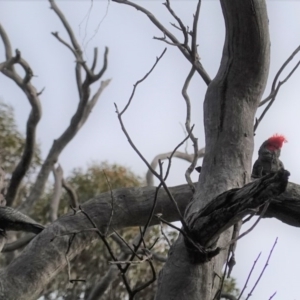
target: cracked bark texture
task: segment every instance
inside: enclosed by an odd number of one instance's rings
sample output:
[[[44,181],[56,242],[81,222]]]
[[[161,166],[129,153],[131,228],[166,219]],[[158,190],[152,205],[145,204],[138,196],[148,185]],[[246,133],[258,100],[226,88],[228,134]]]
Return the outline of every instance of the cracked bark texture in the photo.
[[[251,164],[254,143],[253,138],[253,127],[255,113],[265,87],[269,69],[269,51],[270,47],[268,27],[268,20],[265,1],[258,0],[232,1],[221,0],[222,9],[225,21],[226,35],[221,63],[218,73],[209,86],[204,100],[204,120],[206,144],[206,151],[196,192],[192,202],[185,213],[188,224],[192,222],[199,211],[215,197],[226,190],[242,186],[250,180]],[[221,269],[227,257],[227,252],[223,251],[210,262],[200,265],[191,264],[181,236],[171,248],[167,262],[160,274],[156,299],[160,300],[169,299],[184,299],[188,300],[197,299],[206,300],[213,299],[219,285],[219,277],[214,274],[221,275]],[[221,235],[218,242],[218,246],[226,245],[231,237],[231,228]]]

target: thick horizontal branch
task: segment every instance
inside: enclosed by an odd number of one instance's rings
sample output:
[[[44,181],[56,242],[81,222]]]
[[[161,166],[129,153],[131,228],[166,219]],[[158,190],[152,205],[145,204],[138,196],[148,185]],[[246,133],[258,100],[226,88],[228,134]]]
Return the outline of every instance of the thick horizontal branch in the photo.
[[[52,240],[55,236],[65,234],[69,232],[80,232],[76,237],[69,252],[69,259],[81,252],[92,240],[97,238],[95,232],[85,230],[91,227],[89,220],[79,212],[74,215],[70,213],[60,218],[37,235],[21,255],[17,258],[5,269],[0,273],[0,299],[27,299],[36,299],[44,286],[52,280],[56,274],[67,265],[65,254],[68,248],[68,235]],[[108,222],[112,228],[117,229],[134,226],[143,226],[146,222],[152,207],[156,189],[155,187],[142,187],[113,190],[115,211],[111,220],[111,192],[104,193],[83,204],[82,208],[90,216],[101,231],[106,232]],[[275,217],[288,224],[300,227],[300,186],[289,183],[285,192],[278,197],[274,197],[274,193],[264,195],[260,200],[272,200],[265,216],[270,217]],[[162,188],[158,195],[157,205],[154,214],[163,214],[163,218],[170,222],[179,220],[178,214],[165,191]],[[182,214],[192,197],[192,192],[187,184],[170,188]],[[208,205],[203,214],[208,215],[216,209],[232,205],[235,198],[237,202],[236,208],[243,206],[238,203],[243,196],[237,194],[234,199],[227,196],[224,202],[220,200],[218,206]],[[247,189],[252,196],[247,198],[246,202],[256,201],[256,194],[252,191],[263,190],[266,186],[258,180],[244,187],[244,193]],[[153,218],[151,225],[158,224],[160,220]],[[238,188],[225,193],[231,193],[233,197]],[[260,204],[255,202],[255,206]]]
[[[203,245],[212,244],[217,239],[220,234],[252,212],[259,211],[259,208],[268,203],[274,198],[282,194],[286,189],[288,182],[289,172],[281,168],[278,172],[269,174],[240,188],[232,189],[221,194],[211,201],[201,210],[190,216],[188,223],[192,236],[196,238],[199,243]]]

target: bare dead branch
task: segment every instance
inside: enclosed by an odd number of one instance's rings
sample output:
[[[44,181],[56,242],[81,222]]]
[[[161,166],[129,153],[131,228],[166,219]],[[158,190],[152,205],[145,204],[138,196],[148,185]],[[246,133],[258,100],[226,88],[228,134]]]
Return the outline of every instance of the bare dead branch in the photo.
[[[162,53],[159,57],[156,57],[156,61],[155,62],[149,71],[139,80],[135,83],[130,97],[126,105],[122,111],[120,113],[121,117],[125,111],[126,111],[129,106],[130,105],[135,93],[137,86],[145,80],[147,79],[147,78],[152,72],[158,63],[165,53],[167,49],[165,48]]]
[[[150,165],[141,153],[137,148],[131,139],[123,123],[122,117],[118,110],[118,108],[116,104],[115,103],[116,111],[122,130],[127,138],[128,141],[131,146],[147,166],[150,170],[151,168],[151,166]],[[166,190],[172,202],[177,209],[178,210],[179,218],[182,223],[183,227],[188,228],[185,226],[185,222],[183,217],[179,209],[175,200],[169,190],[165,182],[164,181],[156,171],[152,169],[152,173],[159,179],[162,185]]]
[[[168,238],[163,229],[163,225],[161,221],[160,223],[160,229],[161,233],[167,242],[169,246],[170,248],[171,246],[171,244]]]
[[[159,171],[160,169],[159,176],[160,182],[156,189],[152,208],[145,226],[144,227],[143,231],[141,231],[141,238],[138,244],[135,248],[136,250],[140,247],[142,240],[144,243],[143,239],[150,224],[154,215],[154,213],[157,203],[157,199],[160,188],[163,186],[166,191],[167,191],[169,195],[171,195],[170,191],[166,185],[164,186],[166,180],[169,174],[171,166],[171,162],[173,155],[177,152],[177,148],[178,149],[188,140],[189,136],[189,133],[188,135],[182,142],[177,145],[173,151],[168,158],[168,165],[165,176],[164,176],[162,167],[162,163],[160,160],[158,161],[159,165]],[[152,173],[154,176],[153,170],[154,169],[149,169]],[[178,208],[175,202],[175,206],[178,211]],[[131,259],[133,259],[135,255],[132,255]],[[171,198],[172,203],[174,203],[172,200]],[[129,266],[128,264],[127,269]],[[182,225],[185,226],[185,224]],[[192,131],[193,127],[191,130]]]
[[[263,275],[265,270],[268,265],[270,259],[272,255],[274,249],[277,243],[278,238],[276,238],[274,243],[270,251],[269,255],[265,264],[259,276],[252,289],[248,295],[246,299],[247,300],[252,296],[252,294],[256,287]]]
[[[95,223],[89,215],[89,214],[82,210],[81,206],[79,206],[80,211],[83,213],[93,226],[93,228],[97,229],[97,233],[98,235],[104,243],[113,261],[117,261],[116,257],[115,257],[111,248],[106,238],[97,227],[96,223]],[[126,277],[125,271],[119,262],[116,265],[118,268],[121,274],[123,282],[126,288],[129,295],[133,292],[132,291],[128,281]]]
[[[259,260],[261,253],[261,251],[255,260],[249,273],[246,281],[242,290],[237,299],[238,300],[240,300],[241,296],[242,298],[243,293],[247,287],[247,285],[250,279],[252,273],[258,260]]]
[[[5,54],[6,58],[7,61],[11,59],[13,55],[12,56],[12,52],[13,54],[11,44],[7,34],[6,33],[6,32],[0,23],[0,33],[4,46],[5,50]]]
[[[135,256],[140,260],[142,260],[142,256],[141,258],[137,253],[136,250],[134,250],[118,232],[114,229],[113,230],[114,234],[115,233],[119,240],[121,240],[124,245],[126,245],[126,247],[130,250],[131,254],[135,254],[133,255]],[[138,239],[142,237],[142,235],[138,238],[136,239]],[[129,264],[132,261],[131,258]]]
[[[54,0],[49,0],[51,9],[53,9],[57,16],[58,16],[67,32],[72,44],[74,50],[81,56],[82,54],[81,48],[78,42],[77,41],[72,29],[65,17],[63,13],[61,11],[56,4]]]
[[[63,178],[62,183],[63,188],[64,188],[69,196],[70,200],[70,204],[74,209],[78,209],[79,204],[78,203],[78,197],[76,192],[70,184]]]
[[[174,24],[172,24],[175,28],[180,29],[182,32],[184,37],[184,41],[183,45],[185,46],[188,51],[189,49],[188,42],[188,33],[186,28],[181,20],[176,14],[171,7],[170,2],[171,1],[167,0],[165,1],[167,2],[162,4],[166,6],[166,7],[170,13],[175,19],[178,23],[180,27],[181,28],[176,27],[176,25]]]
[[[300,50],[300,46],[299,45],[287,59],[283,64],[278,71],[275,76],[271,87],[271,91],[268,97],[267,97],[263,100],[260,102],[259,107],[263,105],[267,102],[272,99],[276,89],[276,84],[279,77],[285,68],[291,61]],[[278,88],[278,85],[277,86]]]
[[[187,91],[190,81],[195,73],[195,69],[193,65],[185,81],[184,85],[182,89],[182,94],[185,100],[186,104],[186,121],[185,123],[186,129],[189,134],[189,136],[193,143],[194,150],[194,154],[193,159],[190,166],[186,169],[185,176],[186,180],[193,192],[195,192],[195,187],[191,179],[190,175],[194,170],[196,166],[198,158],[198,140],[194,135],[191,130],[191,105],[189,97]]]
[[[166,153],[158,154],[158,155],[154,157],[150,165],[153,170],[154,168],[154,171],[157,167],[159,159],[160,160],[165,160],[169,158],[171,156],[172,152],[168,152]],[[194,158],[194,154],[189,154],[184,152],[176,151],[175,151],[173,155],[174,158],[179,158],[185,160],[189,162],[192,162]],[[146,178],[147,186],[154,186],[154,180],[153,175],[150,169],[149,168],[146,174]],[[205,148],[203,148],[198,151],[198,158],[200,158],[204,157],[205,152]]]
[[[269,300],[273,299],[273,298],[277,293],[277,291],[275,291],[271,296],[269,299]]]
[[[20,60],[20,56],[21,54],[19,50],[17,48],[16,50],[16,54],[15,56],[10,58],[2,63],[0,63],[0,72],[5,69],[10,69],[12,68],[14,64],[18,63]],[[1,28],[1,23],[0,26],[0,36],[2,31],[3,33],[3,28]]]
[[[101,70],[98,74],[94,74],[92,70],[88,68],[83,58],[82,51],[68,22],[63,14],[59,9],[54,0],[49,0],[51,7],[61,21],[65,28],[71,41],[71,45],[59,38],[58,34],[53,34],[72,51],[76,59],[75,75],[78,88],[79,98],[77,109],[71,120],[70,124],[61,135],[58,139],[55,140],[41,168],[27,200],[20,205],[20,210],[27,212],[30,211],[36,200],[40,198],[44,190],[46,182],[53,166],[58,160],[59,156],[66,146],[74,137],[87,120],[90,113],[97,102],[101,94],[110,82],[110,80],[102,81],[99,88],[94,95],[90,98],[90,88],[91,84],[100,79],[107,67],[107,62],[108,48],[106,48],[104,55],[104,63]],[[81,73],[82,70],[81,67],[85,73],[85,79],[82,84]]]
[[[133,89],[133,91],[125,108],[120,112],[119,111],[117,106],[115,102],[114,104],[115,104],[116,111],[122,130],[127,138],[128,141],[131,146],[151,171],[160,181],[161,184],[167,192],[170,198],[170,199],[176,208],[177,208],[180,220],[182,222],[182,226],[186,229],[187,229],[187,227],[179,209],[174,198],[173,197],[168,188],[163,177],[158,174],[155,170],[151,169],[151,167],[148,162],[137,148],[131,139],[125,127],[122,119],[122,115],[127,109],[130,104],[132,99],[134,95],[134,92],[139,83],[141,83],[152,71],[161,57],[165,53],[166,49],[165,49],[154,65],[149,72],[145,75],[143,79],[137,82]],[[175,149],[174,152],[176,151],[179,146],[181,146],[181,142]],[[170,163],[167,171],[167,175],[170,168]],[[149,218],[150,221],[152,217],[152,214]],[[153,207],[155,207],[155,201]],[[147,224],[145,227],[147,228]]]
[[[111,80],[112,79],[106,79],[108,80],[101,81],[100,86],[89,102],[87,103],[86,108],[82,117],[82,122],[81,120],[80,126],[81,126],[85,123],[89,116],[93,108],[96,104],[100,96],[107,86],[110,84]]]
[[[154,36],[153,39],[165,42],[166,44],[177,47],[181,45],[179,44],[178,44],[168,41],[166,35],[162,36],[164,37],[158,37]]]
[[[103,65],[101,69],[98,74],[95,74],[92,79],[93,81],[94,82],[100,79],[103,75],[107,68],[108,64],[108,56],[109,48],[107,47],[105,47],[105,49],[103,61]]]
[[[111,0],[114,2],[127,5],[133,7],[138,10],[140,11],[148,17],[151,21],[171,42],[167,41],[164,38],[160,39],[171,44],[172,45],[176,45],[183,55],[190,61],[204,81],[208,86],[211,81],[211,80],[209,76],[198,59],[195,61],[191,54],[191,50],[187,49],[186,48],[185,44],[179,42],[177,38],[158,21],[152,13],[143,7],[133,2],[126,0]],[[160,38],[155,38],[158,39]]]
[[[271,89],[269,96],[260,102],[259,107],[263,105],[268,102],[269,102],[267,106],[263,111],[259,118],[257,118],[254,127],[254,132],[255,132],[258,126],[274,102],[279,91],[282,85],[288,81],[289,79],[297,69],[300,64],[299,60],[296,65],[294,67],[283,80],[277,83],[278,79],[282,72],[289,63],[300,50],[300,46],[299,45],[283,64],[277,73],[273,81]]]
[[[113,234],[109,237],[117,243],[123,253],[127,255],[132,254],[132,248],[130,249],[126,246],[122,239],[117,235],[115,234]],[[153,252],[151,251],[151,252],[153,259],[158,260],[156,261],[164,262],[166,261],[166,257],[155,252]],[[138,234],[133,240],[132,244],[135,245],[138,243],[141,237],[141,234]],[[142,251],[140,250],[136,251],[134,251],[138,254],[142,254]],[[151,249],[151,247],[149,247],[150,251]],[[122,260],[124,260],[123,258]]]
[[[6,54],[7,62],[2,65],[2,73],[14,81],[27,97],[31,106],[31,110],[26,127],[26,138],[22,156],[17,166],[12,175],[6,196],[7,205],[11,206],[15,199],[22,181],[30,166],[34,154],[36,137],[36,128],[41,116],[41,107],[38,93],[35,87],[30,83],[33,73],[28,63],[22,58],[19,50],[16,50],[16,56],[12,57],[12,48],[8,37],[3,27],[0,24],[0,35],[4,44]],[[12,66],[17,63],[25,70],[25,76],[23,80]]]
[[[192,53],[192,57],[194,61],[198,61],[200,59],[198,54],[197,47],[197,32],[199,16],[200,12],[201,0],[198,0],[198,5],[197,3],[196,11],[194,17],[193,25],[192,42],[192,47],[191,45]]]
[[[68,48],[73,54],[77,59],[78,56],[76,52],[71,46],[72,45],[70,45],[60,37],[58,32],[52,32],[51,34],[60,42]]]
[[[140,247],[142,242],[144,242],[144,238],[147,232],[147,230],[152,221],[155,209],[156,209],[158,196],[159,192],[159,188],[163,185],[160,183],[156,188],[153,202],[152,207],[151,209],[145,225],[143,231],[140,232],[140,237],[138,240],[137,244],[134,245],[134,249],[135,251],[131,256],[130,259],[131,262],[134,259],[135,255],[136,254],[134,253],[138,251]],[[127,264],[125,268],[126,272],[130,266],[130,264]]]
[[[54,187],[53,194],[51,198],[50,205],[50,212],[49,214],[50,222],[54,222],[57,218],[58,209],[62,194],[62,188],[63,174],[63,170],[59,164],[58,165],[55,169],[55,166],[53,166],[53,169],[52,169],[54,177]]]
[[[95,68],[97,64],[98,54],[98,48],[94,48],[94,53],[93,62],[91,68],[91,69],[94,73]]]

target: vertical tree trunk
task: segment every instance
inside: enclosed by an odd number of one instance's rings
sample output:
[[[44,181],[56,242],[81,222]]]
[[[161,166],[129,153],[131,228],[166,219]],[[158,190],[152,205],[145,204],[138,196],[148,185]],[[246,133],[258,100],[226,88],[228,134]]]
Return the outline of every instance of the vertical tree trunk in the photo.
[[[192,202],[186,213],[187,220],[191,220],[194,213],[198,211],[217,195],[229,189],[242,186],[250,180],[251,161],[253,150],[253,130],[254,118],[259,101],[265,88],[269,67],[269,52],[270,48],[268,26],[268,20],[265,1],[261,0],[221,0],[226,29],[226,36],[220,68],[215,78],[208,87],[204,103],[204,116],[206,143],[206,152],[197,189]],[[223,251],[210,262],[199,265],[192,263],[181,236],[170,250],[168,260],[159,277],[159,284],[156,299],[162,300],[169,299],[197,299],[206,300],[213,299],[219,285],[219,277],[227,255],[227,251]],[[218,245],[226,245],[231,238],[231,228],[219,238]]]

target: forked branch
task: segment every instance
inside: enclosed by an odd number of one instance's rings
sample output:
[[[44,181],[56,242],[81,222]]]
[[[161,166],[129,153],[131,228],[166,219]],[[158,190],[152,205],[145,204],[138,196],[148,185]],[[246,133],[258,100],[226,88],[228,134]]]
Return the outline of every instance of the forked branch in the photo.
[[[264,104],[268,103],[268,104],[261,114],[256,120],[254,127],[254,132],[255,132],[260,123],[274,102],[280,89],[282,85],[286,83],[293,74],[296,71],[300,64],[300,59],[297,63],[283,80],[279,81],[278,80],[281,74],[296,55],[300,50],[300,46],[298,46],[282,65],[275,76],[273,81],[270,94],[265,99],[260,102],[259,107],[264,105]]]
[[[60,38],[57,32],[53,34],[59,41],[71,50],[76,60],[75,74],[79,97],[77,109],[71,120],[70,124],[61,135],[60,137],[55,140],[42,166],[29,196],[26,201],[21,205],[20,209],[27,212],[31,209],[37,199],[39,199],[44,191],[45,185],[53,166],[58,160],[59,156],[66,146],[75,136],[82,126],[83,126],[104,89],[108,86],[111,80],[106,80],[101,82],[99,87],[93,96],[90,95],[90,86],[101,78],[107,67],[108,48],[105,49],[103,66],[98,73],[93,73],[97,62],[97,51],[94,51],[94,60],[91,68],[88,67],[84,59],[82,50],[67,20],[56,4],[54,0],[49,0],[51,8],[62,22],[68,34],[71,43],[69,43]],[[85,78],[82,83],[81,72],[85,72]]]
[[[199,16],[200,6],[201,1],[198,0],[198,4],[196,10],[194,18],[193,28],[194,32],[188,32],[183,23],[180,19],[175,13],[172,9],[169,0],[164,4],[170,13],[176,20],[179,24],[179,28],[182,30],[184,37],[184,42],[179,41],[152,13],[143,7],[133,2],[126,0],[111,0],[114,2],[127,5],[132,7],[140,11],[147,16],[154,25],[163,33],[164,37],[162,38],[154,37],[154,39],[162,40],[168,44],[176,46],[186,58],[191,63],[207,85],[211,82],[211,80],[208,74],[203,67],[199,59],[200,58],[197,52],[197,29],[196,31]],[[191,48],[188,44],[188,38],[187,33],[192,36],[192,45]]]

